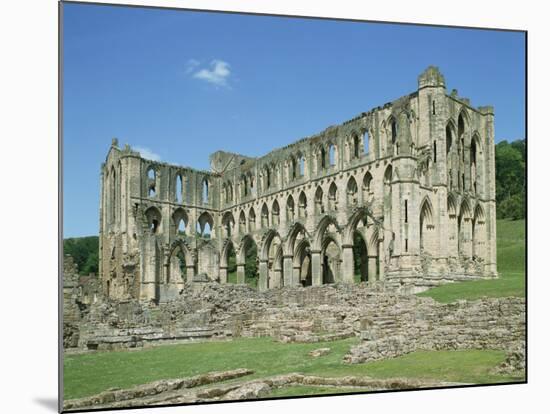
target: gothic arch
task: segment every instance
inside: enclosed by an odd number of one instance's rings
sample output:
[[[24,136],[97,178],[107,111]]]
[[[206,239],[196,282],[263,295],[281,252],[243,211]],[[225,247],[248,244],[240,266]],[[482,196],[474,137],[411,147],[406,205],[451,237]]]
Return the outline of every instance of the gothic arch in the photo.
[[[199,217],[197,221],[197,230],[199,234],[199,235],[204,236],[209,233],[205,232],[209,230],[210,230],[210,237],[214,239],[214,221],[210,213],[205,211]]]
[[[286,219],[287,223],[289,223],[295,220],[296,216],[294,199],[293,199],[292,195],[287,196],[286,209]]]
[[[277,200],[274,200],[272,205],[271,214],[271,220],[272,226],[278,226],[280,223],[280,208],[279,204]]]
[[[348,208],[351,208],[358,205],[358,188],[357,183],[354,177],[352,175],[347,182],[346,191],[346,203]]]
[[[336,211],[338,208],[338,189],[334,181],[330,184],[328,194],[328,210],[331,211]]]
[[[230,239],[226,239],[222,247],[221,253],[220,256],[220,267],[225,267],[225,269],[228,265],[228,261],[229,253],[232,248],[236,253],[234,243]]]
[[[169,254],[167,258],[168,262],[166,264],[166,283],[184,283],[185,279],[188,275],[190,270],[194,268],[194,258],[190,248],[184,240],[176,240],[170,245]]]
[[[178,232],[179,232],[183,230],[183,233],[185,233],[189,224],[189,220],[187,212],[182,208],[180,207],[174,211],[172,215],[172,219],[175,231],[174,232],[177,236]],[[183,229],[180,229],[180,223],[182,223],[183,221]]]
[[[307,216],[307,198],[304,191],[301,191],[299,196],[298,203],[298,217],[301,219],[305,219]]]
[[[154,206],[150,206],[144,213],[146,221],[147,229],[152,233],[158,233],[160,229],[162,216],[158,208]]]
[[[248,223],[249,231],[252,232],[256,230],[256,215],[254,209],[255,208],[251,206],[249,210],[248,217]]]
[[[229,238],[233,236],[235,223],[234,217],[232,213],[228,211],[224,214],[222,218],[223,238]]]
[[[315,214],[318,215],[322,214],[325,212],[323,196],[323,191],[321,186],[319,185],[316,190],[314,198],[315,208]]]
[[[365,226],[369,227],[368,225],[369,217],[371,221],[375,221],[371,211],[366,207],[363,206],[356,209],[349,218],[347,226],[345,226],[343,233],[343,244],[348,245],[353,244],[353,234],[356,228],[360,221],[364,222]]]
[[[313,248],[316,250],[320,250],[321,248],[322,241],[325,235],[325,231],[332,225],[336,228],[336,232],[340,234],[341,230],[335,217],[330,215],[325,215],[319,222],[315,231],[313,241]]]
[[[436,238],[434,228],[434,217],[433,208],[430,199],[426,196],[421,204],[420,211],[420,247],[421,251],[431,254],[435,253],[436,245]]]
[[[269,227],[269,210],[266,202],[264,202],[261,209],[261,228],[264,229]]]
[[[284,244],[285,246],[284,250],[286,255],[293,255],[295,242],[299,234],[303,234],[304,238],[309,238],[310,236],[303,224],[299,222],[295,222],[290,229],[287,235],[284,240]]]

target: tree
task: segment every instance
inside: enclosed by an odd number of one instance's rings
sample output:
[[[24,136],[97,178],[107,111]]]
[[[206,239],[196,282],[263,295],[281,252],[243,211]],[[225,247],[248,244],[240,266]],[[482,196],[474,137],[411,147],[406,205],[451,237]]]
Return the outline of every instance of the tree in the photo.
[[[517,140],[509,144],[507,141],[502,141],[495,146],[496,192],[497,218],[502,218],[519,219],[524,218],[526,213],[525,208],[526,172],[526,149],[525,140]]]
[[[78,267],[79,274],[86,275],[90,273],[98,274],[99,240],[98,236],[88,236],[90,237],[71,238],[65,239],[63,244],[64,254],[68,254],[72,256]]]

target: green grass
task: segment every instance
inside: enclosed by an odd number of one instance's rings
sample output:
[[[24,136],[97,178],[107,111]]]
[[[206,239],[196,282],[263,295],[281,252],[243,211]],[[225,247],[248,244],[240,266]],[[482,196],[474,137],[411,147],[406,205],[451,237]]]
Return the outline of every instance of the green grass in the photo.
[[[525,220],[497,220],[497,268],[500,278],[493,280],[486,280],[463,282],[444,285],[419,294],[419,296],[431,297],[440,302],[448,303],[459,299],[474,300],[484,296],[491,297],[505,297],[509,296],[524,297],[525,291]]]
[[[490,374],[489,370],[504,360],[504,352],[471,350],[463,351],[451,351],[417,352],[395,359],[365,364],[343,365],[342,358],[352,345],[358,343],[358,338],[353,338],[327,343],[305,344],[284,344],[276,342],[269,338],[242,338],[231,341],[168,345],[133,351],[102,352],[64,356],[64,390],[66,400],[95,394],[113,387],[125,388],[161,379],[184,377],[208,372],[244,368],[252,369],[254,374],[245,378],[250,379],[294,372],[324,376],[364,375],[381,378],[396,377],[420,378],[454,382],[485,383],[509,381],[513,378]],[[331,354],[318,358],[308,357],[308,352],[319,347],[331,347]]]
[[[254,289],[258,288],[257,287],[258,282],[257,278],[254,278],[249,277],[245,278],[245,283],[250,287]],[[229,272],[227,278],[227,283],[235,284],[239,283],[237,281],[237,273],[236,271],[234,272]]]
[[[341,388],[325,386],[309,386],[297,385],[281,388],[275,389],[269,393],[266,397],[293,397],[311,395],[333,394],[337,394],[359,392],[367,390],[358,387],[354,388]]]

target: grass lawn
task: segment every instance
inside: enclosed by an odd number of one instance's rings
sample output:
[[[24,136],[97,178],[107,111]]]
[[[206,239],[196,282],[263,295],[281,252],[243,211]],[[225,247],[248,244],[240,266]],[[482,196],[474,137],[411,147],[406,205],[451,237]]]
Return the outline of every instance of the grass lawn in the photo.
[[[491,297],[500,297],[511,296],[524,297],[525,293],[525,220],[497,220],[497,269],[500,279],[463,282],[444,285],[419,294],[419,296],[431,297],[438,301],[447,303],[460,299],[474,300],[484,296]]]
[[[212,371],[220,371],[239,368],[248,368],[254,370],[254,374],[245,378],[250,379],[293,372],[324,376],[365,375],[378,378],[401,377],[430,379],[455,382],[486,383],[511,381],[515,378],[489,374],[490,370],[504,359],[504,352],[484,350],[416,352],[405,356],[389,360],[364,364],[347,365],[342,363],[342,358],[351,345],[358,343],[358,338],[353,338],[327,343],[305,344],[284,344],[275,342],[270,338],[243,338],[225,342],[211,342],[158,346],[153,348],[131,351],[103,352],[64,356],[64,385],[65,399],[79,398],[97,393],[113,387],[125,388],[161,379],[184,377]],[[319,358],[313,358],[307,355],[309,351],[322,347],[331,347],[332,353]]]
[[[273,389],[266,397],[293,397],[310,395],[333,394],[351,393],[355,393],[363,391],[361,388],[344,388],[324,386],[311,386],[297,385],[283,388]]]

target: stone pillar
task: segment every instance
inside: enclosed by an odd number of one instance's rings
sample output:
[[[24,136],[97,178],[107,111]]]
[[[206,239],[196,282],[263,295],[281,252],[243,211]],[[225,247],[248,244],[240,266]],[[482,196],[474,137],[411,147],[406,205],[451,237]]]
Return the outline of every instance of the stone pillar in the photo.
[[[379,280],[384,280],[385,278],[385,266],[386,258],[383,239],[382,239],[378,241],[379,245],[378,247],[379,255]]]
[[[293,257],[291,256],[286,256],[286,254],[283,258],[283,270],[284,282],[284,286],[293,286],[293,270],[292,263]]]
[[[369,282],[374,281],[378,279],[377,270],[377,256],[368,256],[368,280]]]
[[[245,284],[245,264],[237,264],[237,284]]]
[[[353,245],[342,245],[342,262],[341,277],[340,281],[346,283],[350,283],[350,284],[354,282],[354,266]]]
[[[268,262],[265,260],[261,260],[259,263],[259,280],[258,287],[260,291],[266,291],[268,288]]]
[[[187,281],[188,283],[192,283],[194,278],[195,270],[195,269],[193,265],[187,265],[186,268],[187,277]]]
[[[312,251],[311,253],[312,267],[312,285],[314,286],[318,286],[322,285],[323,281],[322,279],[321,256],[321,252],[319,251]]]
[[[222,284],[226,284],[227,282],[227,275],[228,277],[227,271],[227,267],[220,267],[219,275],[220,277],[220,283]]]
[[[302,283],[300,283],[301,275],[301,266],[295,266],[297,267],[293,267],[292,274],[292,279],[291,286],[298,286]]]

